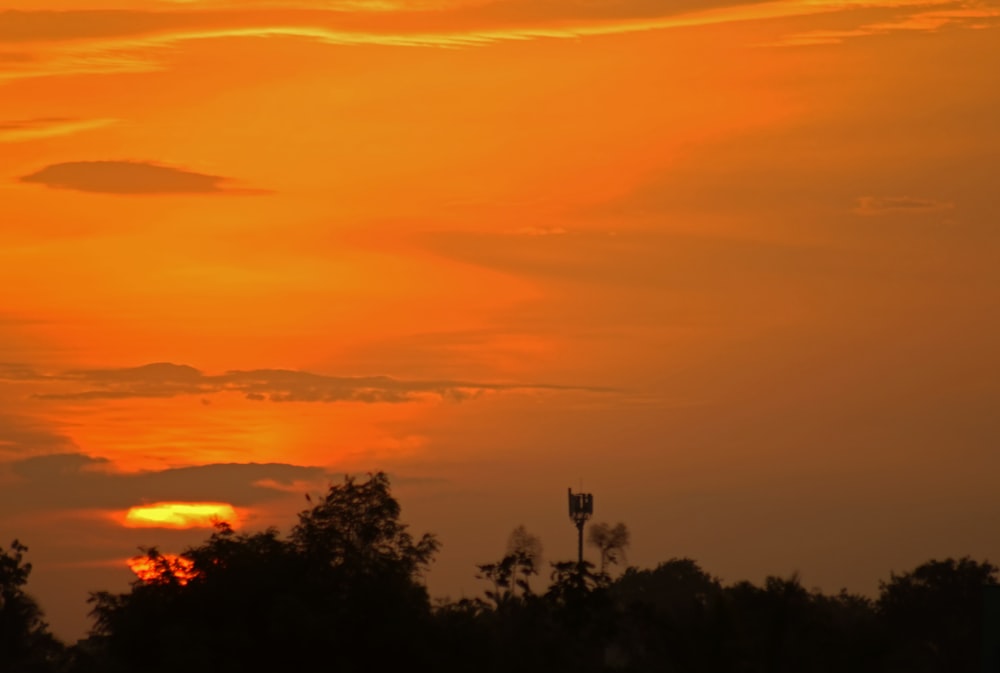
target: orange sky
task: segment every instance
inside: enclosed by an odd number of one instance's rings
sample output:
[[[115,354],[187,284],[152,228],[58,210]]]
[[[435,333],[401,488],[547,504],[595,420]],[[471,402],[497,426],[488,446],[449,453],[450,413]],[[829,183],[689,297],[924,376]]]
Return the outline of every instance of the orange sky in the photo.
[[[178,552],[206,531],[126,526],[129,508],[166,502],[229,504],[245,526],[290,526],[308,491],[319,493],[346,471],[387,470],[413,527],[438,533],[444,545],[429,581],[434,595],[478,595],[474,565],[500,556],[508,532],[521,522],[542,538],[549,561],[572,556],[575,533],[564,511],[567,485],[595,493],[597,520],[625,521],[634,532],[629,561],[641,566],[688,555],[728,582],[799,571],[807,586],[873,592],[879,579],[936,556],[1000,556],[993,529],[1000,434],[1000,236],[996,194],[1000,192],[1000,2],[948,1],[435,0],[0,0],[0,489],[0,544],[20,537],[36,567],[31,584],[57,633],[71,639],[84,632],[87,590],[125,588],[137,545]]]

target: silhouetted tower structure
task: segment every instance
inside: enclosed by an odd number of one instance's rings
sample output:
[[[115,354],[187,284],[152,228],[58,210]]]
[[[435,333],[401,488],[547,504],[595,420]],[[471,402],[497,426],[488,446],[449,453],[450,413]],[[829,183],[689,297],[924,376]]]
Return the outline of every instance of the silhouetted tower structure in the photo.
[[[593,494],[581,493],[574,494],[571,488],[568,489],[569,505],[569,516],[574,523],[578,531],[578,563],[581,567],[583,563],[583,532],[586,521],[589,520],[593,513]]]

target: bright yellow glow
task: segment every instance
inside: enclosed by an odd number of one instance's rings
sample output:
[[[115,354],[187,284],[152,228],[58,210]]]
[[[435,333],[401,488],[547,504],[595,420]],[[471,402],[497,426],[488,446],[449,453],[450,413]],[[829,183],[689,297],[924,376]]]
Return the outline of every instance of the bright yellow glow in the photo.
[[[691,3],[557,0],[4,0],[0,26],[0,531],[30,540],[61,539],[75,573],[111,558],[120,571],[139,543],[176,551],[210,534],[213,519],[288,532],[300,508],[343,474],[385,469],[414,531],[432,530],[447,546],[428,578],[432,596],[468,592],[473,570],[505,532],[497,504],[517,485],[517,520],[551,544],[552,559],[576,556],[562,516],[546,502],[564,488],[565,465],[597,496],[602,519],[626,521],[638,538],[706,498],[697,522],[679,519],[670,536],[649,535],[630,563],[652,567],[683,548],[714,574],[761,578],[792,562],[817,586],[877,594],[876,578],[948,546],[987,551],[975,525],[948,528],[950,521],[979,521],[1000,461],[996,425],[1000,272],[993,175],[1000,146],[1000,0],[787,0]],[[82,636],[85,611],[40,559],[38,599],[53,610],[59,635]],[[939,493],[949,506],[928,529],[926,493]],[[838,563],[830,545],[850,532],[852,564]],[[901,548],[888,529],[923,532]],[[465,535],[471,515],[484,521],[482,535]]]
[[[182,529],[214,526],[216,522],[224,521],[234,525],[238,524],[239,518],[236,511],[231,505],[224,503],[196,503],[162,502],[129,508],[123,523],[126,527],[173,528]]]

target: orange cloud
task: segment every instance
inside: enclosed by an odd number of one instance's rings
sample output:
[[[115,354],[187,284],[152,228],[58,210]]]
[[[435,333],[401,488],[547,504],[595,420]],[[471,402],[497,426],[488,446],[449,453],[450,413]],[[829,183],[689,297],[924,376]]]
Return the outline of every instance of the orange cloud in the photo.
[[[221,375],[207,375],[192,367],[170,363],[153,363],[137,367],[72,371],[61,375],[62,380],[82,385],[86,388],[70,392],[37,394],[37,399],[56,400],[95,400],[145,398],[165,398],[183,395],[209,395],[219,393],[242,393],[248,400],[280,402],[326,402],[400,403],[433,399],[461,401],[478,397],[488,392],[500,392],[552,390],[587,390],[593,392],[609,392],[600,388],[585,388],[539,383],[489,383],[454,380],[404,380],[382,375],[349,377],[324,375],[303,371],[277,369],[233,370]],[[31,376],[30,368],[10,366],[9,370],[20,377]],[[0,378],[5,374],[0,368]]]
[[[0,142],[20,142],[67,135],[89,130],[101,128],[115,123],[116,119],[81,119],[59,118],[38,118],[32,119],[5,121],[0,121]]]
[[[240,518],[233,506],[225,503],[201,503],[161,502],[148,505],[138,506],[130,508],[124,517],[123,526],[134,528],[171,528],[180,529],[213,527],[217,522],[224,521],[234,525],[239,524]]]
[[[167,194],[252,193],[244,190],[229,189],[224,185],[228,179],[146,162],[126,161],[78,161],[51,165],[37,172],[21,177],[20,181],[26,183],[36,183],[55,188],[106,194],[148,195]]]
[[[874,23],[866,23],[855,28],[843,30],[813,30],[789,35],[775,42],[761,46],[806,46],[830,44],[838,44],[848,39],[852,38],[882,35],[900,31],[917,31],[932,32],[947,27],[972,28],[985,27],[1000,17],[1000,8],[983,6],[974,8],[958,7],[928,11],[920,11],[887,21]],[[912,3],[903,3],[907,6]],[[914,3],[919,7],[920,3]]]
[[[846,3],[827,0],[805,3],[798,0],[740,1],[671,4],[650,0],[583,2],[574,1],[546,2],[508,0],[497,2],[430,3],[415,7],[392,2],[354,2],[316,9],[313,5],[275,7],[268,3],[226,9],[179,1],[175,11],[97,10],[0,12],[0,42],[33,45],[42,49],[31,56],[46,55],[26,67],[0,70],[0,79],[53,75],[155,71],[163,67],[160,57],[153,54],[158,48],[192,40],[277,37],[305,39],[333,45],[370,45],[424,47],[470,47],[502,41],[596,36],[843,12],[871,7],[892,9],[926,5],[928,0],[882,0],[872,3]]]

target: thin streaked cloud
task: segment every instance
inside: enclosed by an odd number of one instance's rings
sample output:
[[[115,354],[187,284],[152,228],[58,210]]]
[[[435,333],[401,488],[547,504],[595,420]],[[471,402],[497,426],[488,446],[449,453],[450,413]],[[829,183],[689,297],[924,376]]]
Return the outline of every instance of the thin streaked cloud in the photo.
[[[0,11],[0,42],[35,47],[30,60],[15,60],[0,69],[0,80],[50,75],[138,72],[162,68],[156,49],[189,41],[240,38],[281,38],[304,39],[335,46],[368,45],[453,48],[470,47],[500,42],[539,39],[566,39],[844,12],[859,9],[901,9],[928,6],[925,0],[887,0],[875,3],[777,1],[708,5],[701,3],[668,4],[646,0],[618,3],[547,2],[529,3],[514,0],[470,5],[427,6],[401,9],[394,5],[338,4],[324,9],[263,6],[245,6],[227,11],[214,4],[183,3],[179,9],[164,11],[105,10],[97,11]],[[969,8],[963,3],[937,3],[934,10],[918,14],[917,25],[934,27],[953,22],[994,19],[997,10],[990,5]],[[864,24],[855,29],[791,35],[777,45],[833,42],[857,34],[871,34],[893,30],[894,23]]]
[[[973,29],[979,29],[997,25],[1000,20],[1000,7],[989,5],[973,7],[958,5],[911,13],[903,15],[891,20],[863,24],[855,28],[835,30],[812,30],[790,34],[776,41],[762,46],[809,46],[841,43],[848,39],[882,35],[903,31],[933,32],[947,27]]]
[[[867,196],[858,198],[854,212],[859,215],[866,216],[873,216],[891,213],[906,213],[917,214],[946,211],[954,208],[954,203],[930,199],[906,197],[879,197]]]
[[[167,363],[153,363],[137,367],[70,371],[49,375],[35,374],[37,380],[59,385],[64,389],[36,394],[37,399],[88,401],[148,398],[167,398],[192,395],[204,396],[221,393],[237,393],[249,400],[279,402],[321,402],[402,403],[434,398],[452,401],[471,399],[488,392],[539,390],[586,390],[605,393],[604,389],[574,387],[540,383],[494,383],[452,380],[404,380],[386,376],[332,376],[303,371],[279,369],[236,370],[217,375],[208,375],[190,366]],[[13,369],[21,381],[29,378],[32,372],[30,368]]]
[[[0,121],[0,143],[22,142],[68,135],[102,128],[116,123],[118,120],[112,118],[94,119],[50,118],[36,118],[34,119]]]

